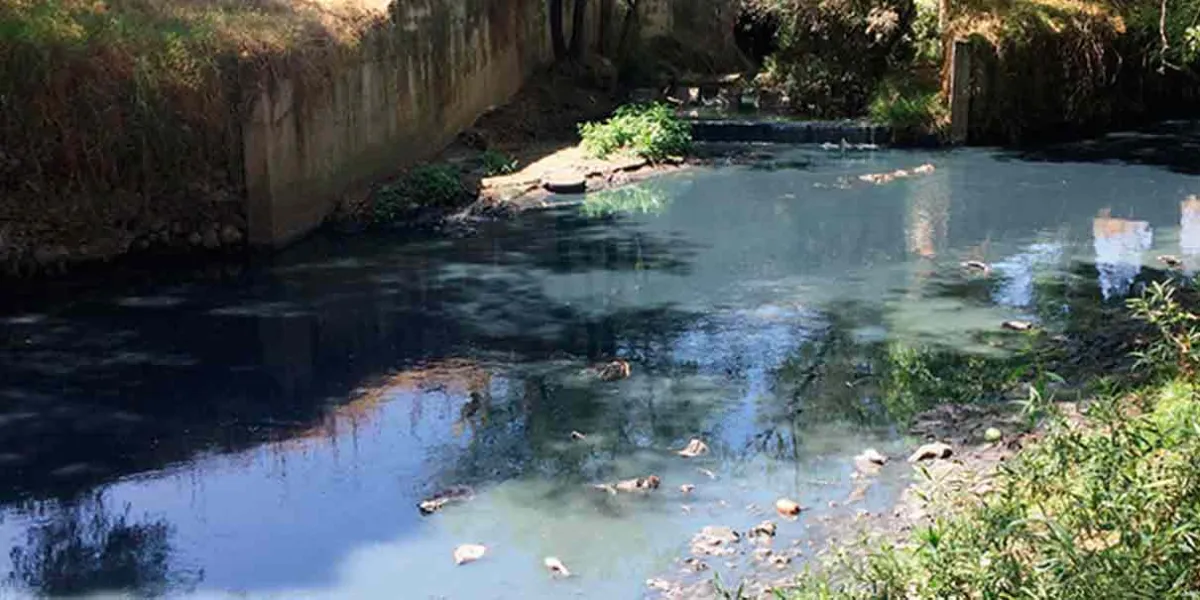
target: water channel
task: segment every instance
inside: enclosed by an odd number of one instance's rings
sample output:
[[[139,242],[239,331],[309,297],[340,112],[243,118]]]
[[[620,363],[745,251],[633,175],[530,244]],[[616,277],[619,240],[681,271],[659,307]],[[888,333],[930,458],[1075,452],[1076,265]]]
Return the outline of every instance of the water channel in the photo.
[[[816,531],[805,527],[851,491],[852,456],[869,445],[899,457],[908,446],[872,381],[889,346],[938,347],[964,353],[999,352],[982,340],[1004,320],[1072,310],[1044,290],[1066,279],[1081,283],[1098,302],[1119,302],[1158,253],[1180,255],[1191,268],[1200,266],[1200,183],[1170,152],[1184,142],[1171,133],[1122,136],[1052,152],[1022,154],[989,150],[840,152],[810,147],[774,147],[756,164],[696,168],[491,225],[469,239],[317,236],[264,263],[184,274],[130,277],[35,299],[8,297],[0,329],[0,597],[106,594],[210,598],[634,598],[649,594],[645,580],[678,572],[692,534],[708,524],[745,529],[767,517],[776,498],[791,496],[813,509],[795,523],[780,523],[779,546],[804,548]],[[907,467],[891,466],[855,510],[886,511],[906,482]],[[644,497],[611,496],[588,485],[650,474],[662,477],[662,488]],[[450,484],[473,486],[475,500],[422,517],[416,503]],[[607,383],[585,375],[587,366],[613,357],[630,361],[632,377]],[[484,543],[490,553],[477,563],[456,567],[450,553],[462,543]],[[858,177],[928,164],[937,170],[874,185]],[[963,260],[987,260],[995,270],[987,280],[969,280],[958,265]],[[709,442],[710,455],[685,460],[674,453],[695,436]],[[575,577],[553,581],[541,563],[552,554],[571,567]],[[726,581],[751,566],[712,561]]]

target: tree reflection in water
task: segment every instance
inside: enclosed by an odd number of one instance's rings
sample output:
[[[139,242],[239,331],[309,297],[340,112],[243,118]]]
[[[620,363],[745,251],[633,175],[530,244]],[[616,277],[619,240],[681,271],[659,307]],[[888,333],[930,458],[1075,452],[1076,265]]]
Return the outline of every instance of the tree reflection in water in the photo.
[[[134,520],[127,505],[120,513],[110,512],[100,492],[83,499],[68,503],[53,503],[40,506],[33,511],[39,516],[37,523],[27,528],[25,543],[10,550],[11,570],[7,577],[6,587],[23,590],[36,595],[57,597],[106,590],[144,596],[160,596],[170,591],[193,589],[203,577],[203,570],[181,569],[171,564],[173,553],[171,545],[172,527],[164,520]]]

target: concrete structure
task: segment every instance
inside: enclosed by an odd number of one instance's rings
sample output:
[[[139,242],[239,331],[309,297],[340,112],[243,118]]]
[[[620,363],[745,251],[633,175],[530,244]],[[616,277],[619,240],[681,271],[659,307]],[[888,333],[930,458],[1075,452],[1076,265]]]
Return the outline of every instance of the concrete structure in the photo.
[[[249,240],[256,246],[281,246],[314,229],[331,212],[342,194],[441,150],[486,110],[509,100],[535,70],[553,59],[545,0],[396,0],[391,6],[392,22],[369,35],[355,56],[318,89],[309,89],[286,74],[275,74],[242,92],[253,99],[242,129]],[[697,0],[646,0],[643,35],[661,35],[684,25],[679,15],[694,15],[686,27],[692,31],[718,23],[720,11],[697,11]],[[601,2],[590,2],[588,41],[598,44]],[[571,4],[568,0],[566,24],[569,36]],[[725,0],[712,0],[713,6],[726,4]]]

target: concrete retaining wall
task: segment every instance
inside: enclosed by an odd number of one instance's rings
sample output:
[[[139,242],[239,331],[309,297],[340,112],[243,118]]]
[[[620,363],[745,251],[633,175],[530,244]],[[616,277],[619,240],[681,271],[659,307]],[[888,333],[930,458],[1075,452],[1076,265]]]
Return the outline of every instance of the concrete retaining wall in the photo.
[[[510,99],[536,68],[553,60],[545,0],[396,0],[392,5],[392,22],[370,35],[356,55],[326,83],[310,90],[289,75],[274,75],[252,87],[253,108],[242,126],[249,239],[256,246],[281,246],[320,225],[343,193],[439,152],[483,112]],[[696,0],[651,0],[647,7],[673,15],[684,5],[696,11]],[[599,43],[600,1],[590,2],[588,41]],[[645,35],[668,34],[677,19],[646,16],[655,24]],[[692,20],[690,30],[715,21]],[[566,22],[569,36],[571,2],[568,0]]]

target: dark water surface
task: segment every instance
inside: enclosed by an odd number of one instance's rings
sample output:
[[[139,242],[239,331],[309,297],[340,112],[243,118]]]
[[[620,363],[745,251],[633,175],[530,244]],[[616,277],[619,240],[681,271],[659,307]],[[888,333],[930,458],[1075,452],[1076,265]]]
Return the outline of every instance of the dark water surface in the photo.
[[[1187,169],[1136,150],[1114,158],[1087,145],[1088,153],[1022,156],[977,150],[931,153],[891,151],[846,155],[809,148],[774,149],[775,158],[758,165],[693,170],[486,228],[480,236],[464,240],[314,239],[286,252],[269,266],[157,282],[116,284],[0,315],[0,532],[1,597],[103,593],[200,597],[357,598],[629,598],[645,594],[645,579],[675,572],[692,533],[710,523],[744,529],[765,518],[776,497],[787,495],[816,508],[798,523],[781,523],[781,545],[813,535],[803,527],[852,490],[850,457],[869,445],[898,455],[905,448],[872,381],[881,349],[898,344],[945,346],[963,352],[997,352],[978,336],[1008,318],[1040,318],[1046,311],[1045,285],[1079,278],[1097,299],[1119,300],[1160,253],[1200,266],[1200,185]],[[434,489],[456,483],[475,487],[475,501],[423,518],[415,504]],[[664,486],[648,498],[608,497],[585,484],[659,474]],[[581,373],[588,364],[613,356],[630,360],[633,377],[605,384]],[[885,510],[904,482],[899,465],[870,490],[861,509]],[[857,175],[922,165],[936,164],[936,172],[880,185],[859,182]],[[491,552],[479,563],[455,568],[450,553],[460,543],[485,543]],[[967,258],[993,262],[996,277],[970,282],[956,265]],[[710,442],[713,454],[690,462],[673,454],[696,435]],[[541,563],[547,555],[560,557],[578,577],[551,582]],[[689,498],[677,490],[684,482],[699,486]],[[571,442],[572,429],[590,434],[586,442]]]

